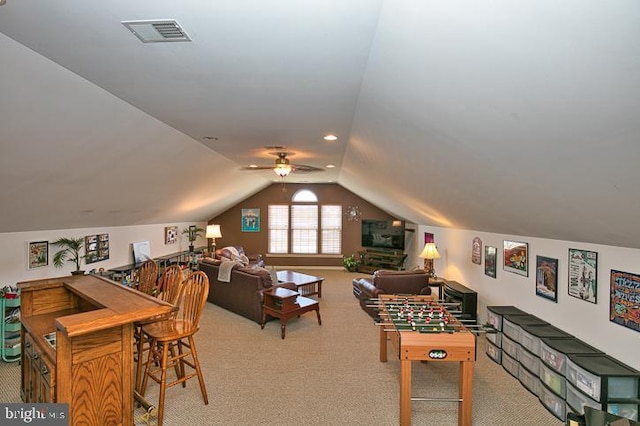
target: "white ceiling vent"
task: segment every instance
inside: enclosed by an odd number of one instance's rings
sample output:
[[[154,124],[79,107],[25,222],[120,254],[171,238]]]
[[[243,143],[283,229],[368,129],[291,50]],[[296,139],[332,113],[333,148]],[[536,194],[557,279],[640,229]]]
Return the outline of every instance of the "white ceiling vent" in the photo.
[[[149,20],[147,21],[122,21],[122,24],[126,27],[137,37],[144,43],[163,42],[192,41],[188,35],[175,20]]]

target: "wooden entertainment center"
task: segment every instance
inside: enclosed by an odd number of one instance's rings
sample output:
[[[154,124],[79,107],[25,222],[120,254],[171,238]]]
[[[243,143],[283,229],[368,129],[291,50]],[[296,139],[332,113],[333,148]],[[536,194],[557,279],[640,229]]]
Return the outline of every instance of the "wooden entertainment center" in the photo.
[[[358,252],[359,258],[358,272],[365,273],[372,273],[380,269],[397,270],[403,270],[405,261],[407,256],[403,250],[378,248],[367,248]]]
[[[112,424],[133,425],[134,394],[133,383],[133,323],[159,315],[167,314],[175,309],[172,305],[101,277],[88,275],[43,279],[18,283],[22,297],[21,316],[22,361],[21,396],[24,402],[37,403],[67,403],[69,408],[69,424]]]

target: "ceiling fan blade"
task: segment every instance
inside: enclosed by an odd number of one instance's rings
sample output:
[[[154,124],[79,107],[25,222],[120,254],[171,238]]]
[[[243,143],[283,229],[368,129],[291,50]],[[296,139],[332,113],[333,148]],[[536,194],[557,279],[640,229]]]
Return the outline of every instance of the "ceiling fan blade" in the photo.
[[[307,165],[292,164],[292,172],[299,173],[309,173],[313,172],[324,171],[324,169],[318,167]]]
[[[272,170],[274,169],[274,165],[262,165],[264,166],[260,166],[252,167],[248,166],[242,167],[242,170]]]

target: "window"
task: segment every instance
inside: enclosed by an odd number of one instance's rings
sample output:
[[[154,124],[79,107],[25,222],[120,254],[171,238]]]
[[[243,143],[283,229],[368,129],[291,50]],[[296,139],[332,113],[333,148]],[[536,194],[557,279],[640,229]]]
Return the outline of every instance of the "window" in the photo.
[[[269,253],[286,254],[341,254],[342,225],[342,205],[318,205],[318,197],[311,190],[301,190],[293,194],[291,205],[269,205],[268,210]]]
[[[288,253],[289,218],[289,205],[269,205],[268,210],[268,223],[269,253]]]

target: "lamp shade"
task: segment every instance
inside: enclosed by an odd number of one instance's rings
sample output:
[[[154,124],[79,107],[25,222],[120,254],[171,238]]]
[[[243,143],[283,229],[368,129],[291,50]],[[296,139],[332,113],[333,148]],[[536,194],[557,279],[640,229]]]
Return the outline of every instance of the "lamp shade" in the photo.
[[[220,238],[222,237],[220,225],[214,225],[207,225],[206,232],[206,238]]]
[[[441,257],[437,250],[435,243],[426,243],[424,248],[422,252],[421,252],[419,256],[420,258],[429,259],[437,259]]]

